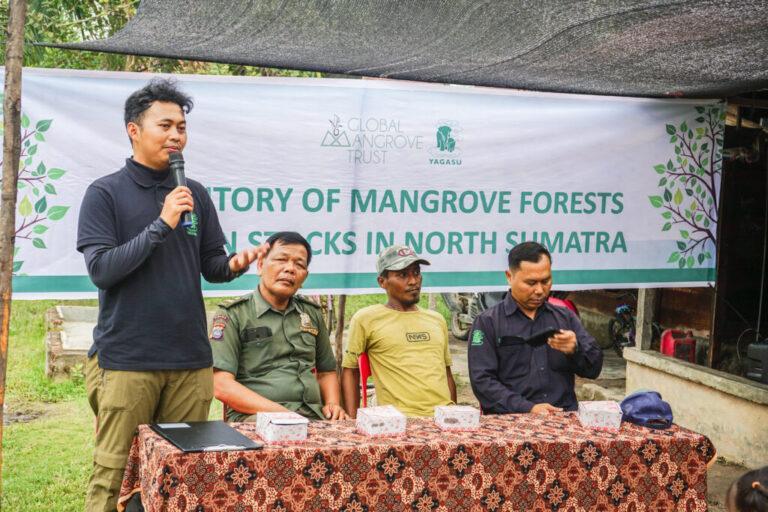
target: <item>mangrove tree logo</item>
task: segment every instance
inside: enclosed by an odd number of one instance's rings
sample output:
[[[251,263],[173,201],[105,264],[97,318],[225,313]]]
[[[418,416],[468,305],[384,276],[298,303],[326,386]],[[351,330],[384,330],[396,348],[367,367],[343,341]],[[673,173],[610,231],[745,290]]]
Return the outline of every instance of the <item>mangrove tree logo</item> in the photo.
[[[334,117],[329,120],[331,127],[325,134],[322,141],[321,146],[336,147],[349,147],[350,145],[349,139],[341,124],[341,120],[338,115],[334,115]]]
[[[340,148],[345,150],[348,162],[354,164],[384,164],[394,151],[422,150],[423,146],[422,136],[410,134],[404,130],[400,119],[380,116],[360,117],[350,117],[346,120],[336,114],[329,121],[331,126],[325,133],[321,141],[321,147]]]
[[[54,167],[47,167],[38,154],[38,148],[46,141],[45,134],[53,123],[53,119],[43,119],[33,123],[26,114],[22,112],[21,121],[21,147],[17,189],[18,193],[13,270],[14,274],[20,273],[25,261],[19,258],[21,252],[31,246],[35,249],[47,249],[45,239],[52,222],[60,220],[65,216],[70,207],[51,204],[57,196],[57,190],[54,183],[65,175],[67,171]],[[4,96],[0,93],[0,103]]]
[[[658,184],[660,195],[649,196],[650,204],[659,210],[663,221],[662,231],[678,230],[676,249],[669,256],[667,262],[681,269],[704,265],[706,261],[711,259],[714,248],[718,206],[717,185],[720,181],[725,112],[720,104],[705,107],[696,106],[697,117],[683,122],[678,126],[666,124],[666,132],[670,137],[669,142],[674,148],[674,155],[664,164],[655,165],[654,170],[660,177]]]
[[[458,166],[462,164],[460,143],[462,130],[459,124],[454,121],[443,120],[437,123],[435,134],[435,145],[429,149],[430,155],[429,162],[431,165],[450,166]]]

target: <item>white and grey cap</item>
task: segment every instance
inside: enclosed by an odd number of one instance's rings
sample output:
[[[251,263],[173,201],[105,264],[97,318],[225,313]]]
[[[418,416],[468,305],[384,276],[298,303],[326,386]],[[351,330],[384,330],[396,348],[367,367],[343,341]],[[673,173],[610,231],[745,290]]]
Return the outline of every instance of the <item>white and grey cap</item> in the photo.
[[[378,256],[376,266],[378,275],[386,270],[393,271],[401,270],[416,262],[425,265],[430,265],[429,261],[419,257],[411,248],[405,245],[393,245],[381,251]]]

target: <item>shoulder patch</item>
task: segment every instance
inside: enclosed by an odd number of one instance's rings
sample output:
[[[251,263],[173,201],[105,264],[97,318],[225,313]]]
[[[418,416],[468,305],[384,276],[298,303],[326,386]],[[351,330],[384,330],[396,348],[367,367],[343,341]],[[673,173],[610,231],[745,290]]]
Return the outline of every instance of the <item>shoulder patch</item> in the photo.
[[[483,345],[485,336],[484,335],[483,331],[478,329],[476,329],[472,332],[471,345],[478,346],[479,346]]]
[[[230,318],[224,312],[216,313],[212,320],[212,325],[211,332],[208,338],[213,341],[220,341],[223,337],[226,326]]]
[[[231,299],[226,300],[219,303],[219,306],[225,309],[228,309],[238,304],[245,302],[251,298],[251,293],[243,296]]]

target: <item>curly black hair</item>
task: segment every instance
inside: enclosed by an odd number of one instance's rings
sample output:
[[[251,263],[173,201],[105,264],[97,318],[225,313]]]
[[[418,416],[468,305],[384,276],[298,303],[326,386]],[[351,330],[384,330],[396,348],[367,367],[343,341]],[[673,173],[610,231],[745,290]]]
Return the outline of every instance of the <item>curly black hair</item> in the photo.
[[[189,113],[193,106],[192,98],[179,90],[175,80],[164,78],[153,78],[149,83],[142,88],[132,93],[126,100],[124,110],[124,118],[125,126],[132,122],[140,125],[144,113],[155,101],[176,103],[182,109],[184,113]]]

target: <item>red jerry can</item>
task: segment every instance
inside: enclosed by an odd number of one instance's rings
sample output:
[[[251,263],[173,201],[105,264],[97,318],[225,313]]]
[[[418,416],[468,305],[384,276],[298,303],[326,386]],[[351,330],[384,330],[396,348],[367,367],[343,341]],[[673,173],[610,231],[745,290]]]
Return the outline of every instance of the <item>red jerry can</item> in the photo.
[[[670,356],[693,363],[695,363],[696,351],[696,341],[691,331],[686,332],[681,330],[671,329],[667,329],[662,333],[661,340],[661,353],[665,355]]]

